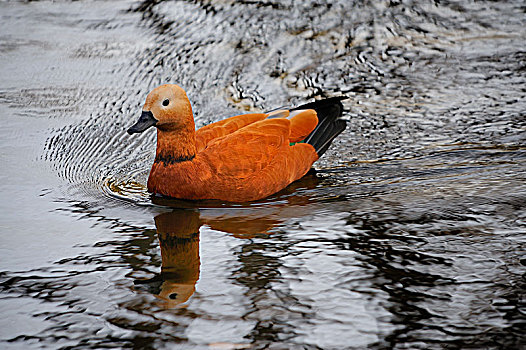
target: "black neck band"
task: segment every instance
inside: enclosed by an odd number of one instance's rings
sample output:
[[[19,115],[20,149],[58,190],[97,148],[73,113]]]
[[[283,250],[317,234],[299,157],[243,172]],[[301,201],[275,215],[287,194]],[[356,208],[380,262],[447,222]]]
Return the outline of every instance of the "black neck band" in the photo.
[[[166,165],[178,163],[186,161],[190,161],[194,159],[196,155],[186,156],[175,157],[173,156],[167,156],[160,154],[158,155],[157,155],[154,162],[157,163],[163,162]]]

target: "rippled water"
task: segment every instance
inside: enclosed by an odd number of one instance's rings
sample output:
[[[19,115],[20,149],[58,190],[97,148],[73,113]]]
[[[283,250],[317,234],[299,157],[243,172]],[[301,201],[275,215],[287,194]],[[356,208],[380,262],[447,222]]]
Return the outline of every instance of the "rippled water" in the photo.
[[[526,8],[523,1],[237,1],[156,1],[0,2],[0,148],[1,164],[0,345],[1,349],[56,348],[329,349],[466,349],[518,349],[525,346],[526,198]],[[345,103],[348,127],[308,176],[268,199],[252,203],[191,202],[150,198],[144,186],[154,153],[154,131],[130,138],[124,130],[135,121],[148,91],[166,81],[183,85],[192,101],[198,127],[242,111],[256,111],[343,94],[350,97]]]

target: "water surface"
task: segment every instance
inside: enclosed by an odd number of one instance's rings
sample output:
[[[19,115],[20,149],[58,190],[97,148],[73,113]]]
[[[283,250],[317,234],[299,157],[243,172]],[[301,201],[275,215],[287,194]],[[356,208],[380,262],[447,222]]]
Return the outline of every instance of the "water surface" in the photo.
[[[458,348],[515,349],[525,346],[526,118],[526,9],[522,1],[368,1],[222,1],[218,1],[0,2],[0,154],[1,158],[0,245],[0,347],[7,349],[55,348],[310,349],[454,349]],[[154,154],[154,131],[130,138],[124,131],[137,118],[148,91],[167,82],[183,85],[192,101],[198,127],[242,111],[257,111],[344,94],[348,127],[308,176],[266,200],[242,204],[151,199],[144,186]]]

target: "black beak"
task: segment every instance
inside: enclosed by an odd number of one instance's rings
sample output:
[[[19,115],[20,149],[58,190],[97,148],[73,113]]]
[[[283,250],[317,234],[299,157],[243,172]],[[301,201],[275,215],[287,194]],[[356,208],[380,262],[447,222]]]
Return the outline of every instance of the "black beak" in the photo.
[[[132,126],[127,130],[128,134],[140,133],[144,131],[150,127],[155,125],[158,121],[154,117],[151,111],[142,111],[142,113],[138,121]]]

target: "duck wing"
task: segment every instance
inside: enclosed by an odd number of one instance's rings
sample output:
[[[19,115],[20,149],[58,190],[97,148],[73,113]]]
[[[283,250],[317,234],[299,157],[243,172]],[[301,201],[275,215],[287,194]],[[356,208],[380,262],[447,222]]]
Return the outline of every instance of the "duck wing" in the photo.
[[[210,142],[218,138],[220,138],[230,134],[250,124],[266,118],[269,115],[262,113],[254,113],[252,114],[247,114],[235,116],[204,126],[196,131],[196,144],[197,152],[200,152],[206,148]]]
[[[204,160],[210,167],[212,171],[222,177],[245,178],[252,175],[268,166],[283,147],[289,147],[290,123],[289,119],[279,118],[275,119],[266,119],[254,122],[228,135],[216,138],[209,142],[206,148],[202,152],[198,154],[198,158]]]
[[[222,137],[232,133],[253,123],[267,118],[269,119],[286,118],[291,121],[291,127],[290,142],[294,143],[303,141],[315,127],[319,123],[315,109],[307,109],[290,111],[287,109],[281,109],[276,111],[268,113],[257,113],[234,116],[205,126],[196,131],[196,141],[197,153],[206,148],[211,141]]]

